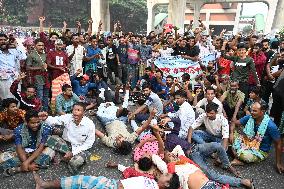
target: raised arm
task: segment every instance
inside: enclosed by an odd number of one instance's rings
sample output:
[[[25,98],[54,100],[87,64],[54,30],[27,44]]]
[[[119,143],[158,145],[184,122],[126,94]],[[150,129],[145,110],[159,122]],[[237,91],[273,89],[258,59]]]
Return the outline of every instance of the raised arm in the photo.
[[[88,28],[87,32],[90,37],[92,34],[92,27],[93,21],[91,17],[88,21]]]
[[[145,130],[148,128],[149,128],[151,120],[153,119],[157,112],[156,108],[155,110],[154,108],[150,113],[150,115],[148,119],[144,122],[142,126],[138,128],[135,132],[138,134],[136,135],[139,135]]]
[[[39,32],[44,32],[44,28],[43,24],[45,20],[45,17],[39,17]]]

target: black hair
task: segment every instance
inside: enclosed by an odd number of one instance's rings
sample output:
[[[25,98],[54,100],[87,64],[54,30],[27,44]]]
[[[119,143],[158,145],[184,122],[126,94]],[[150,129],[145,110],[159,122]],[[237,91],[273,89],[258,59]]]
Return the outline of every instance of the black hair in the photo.
[[[70,29],[66,29],[65,32],[66,35],[69,31],[72,31]]]
[[[126,155],[130,154],[132,150],[132,146],[130,142],[126,141],[122,141],[120,146],[116,148],[116,150],[119,154]]]
[[[207,87],[205,91],[207,92],[209,90],[213,90],[215,94],[215,89],[211,86],[209,87]]]
[[[169,186],[165,188],[168,189],[176,189],[180,188],[180,184],[179,177],[175,172],[174,174],[173,172],[172,177],[169,182]]]
[[[200,48],[199,47],[195,45],[196,46],[192,46],[194,47],[189,51],[188,55],[191,57],[193,57],[198,56],[200,52]]]
[[[240,43],[238,43],[237,48],[238,49],[245,48],[247,50],[248,49],[248,45],[246,43],[242,42]]]
[[[256,94],[258,97],[260,95],[260,91],[261,92],[259,87],[253,87],[250,92],[252,92]]]
[[[264,39],[260,42],[262,43],[266,43],[264,42],[270,43],[270,40],[268,39]]]
[[[4,38],[8,39],[7,35],[3,33],[0,33],[0,37],[6,37]]]
[[[264,48],[263,47],[262,43],[256,43],[254,46],[259,48],[260,49]]]
[[[36,86],[32,84],[30,84],[26,86],[26,91],[29,87],[30,88],[36,89]]]
[[[151,67],[147,67],[146,66],[145,71],[152,71],[152,68]]]
[[[34,43],[35,45],[40,42],[43,43],[44,43],[42,39],[38,38],[36,39],[35,39]]]
[[[9,108],[9,106],[13,103],[15,103],[17,106],[18,102],[16,99],[12,98],[6,98],[5,100],[4,98],[2,104],[4,108]]]
[[[165,78],[169,78],[173,80],[175,78],[171,75],[169,75]]]
[[[184,98],[187,98],[187,93],[183,90],[179,90],[175,92],[174,95],[175,96],[180,96]]]
[[[25,115],[25,118],[26,122],[29,122],[31,118],[38,117],[38,112],[32,109],[31,109],[27,111]]]
[[[280,44],[280,42],[278,41],[273,41],[271,44],[271,49],[278,49],[278,48]]]
[[[78,38],[79,34],[77,33],[75,33],[71,35],[71,39],[72,39],[77,36]]]
[[[142,87],[143,90],[147,88],[149,88],[151,91],[152,87],[151,84],[146,82],[146,83],[143,84]]]
[[[83,102],[76,102],[73,106],[74,109],[74,106],[79,106],[83,107],[84,112],[86,109],[86,104]]]
[[[158,69],[155,71],[161,73],[162,78],[163,76],[163,72],[159,69]]]
[[[140,170],[145,171],[149,171],[153,165],[153,163],[151,159],[147,157],[142,157],[144,158],[140,158],[138,162],[138,166]]]
[[[190,79],[190,75],[188,73],[184,73],[182,76],[182,77],[184,80],[189,81]]]
[[[258,39],[260,38],[256,35],[252,35],[251,38],[255,38]]]
[[[58,38],[59,36],[56,32],[52,32],[49,34],[49,38],[50,38],[54,35],[56,35]]]
[[[207,104],[206,108],[206,112],[208,113],[212,111],[217,112],[218,111],[219,105],[213,102],[211,102]]]
[[[68,84],[64,84],[62,87],[62,91],[65,92],[68,88],[72,88],[72,86]]]
[[[258,101],[254,103],[259,103],[260,105],[261,112],[262,111],[266,112],[268,110],[269,106],[265,101]]]

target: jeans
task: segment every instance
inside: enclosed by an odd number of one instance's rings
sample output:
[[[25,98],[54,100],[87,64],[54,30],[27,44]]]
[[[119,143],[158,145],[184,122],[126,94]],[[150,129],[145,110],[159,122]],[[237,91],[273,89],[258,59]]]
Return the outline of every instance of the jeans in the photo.
[[[201,144],[212,142],[214,142],[221,143],[222,139],[213,135],[212,135],[205,131],[199,130],[195,130],[194,132],[193,130],[192,138],[196,143]]]
[[[45,88],[45,86],[43,85],[37,85],[36,88],[37,92],[37,96],[40,100],[41,98],[42,104],[42,110],[44,111],[48,111],[49,101],[49,89]]]
[[[138,79],[138,65],[136,64],[130,64],[129,67],[128,71],[129,75],[128,75],[131,80],[130,79],[131,88],[134,88],[136,86]]]
[[[197,164],[199,165],[203,172],[207,175],[209,179],[217,182],[223,184],[229,184],[230,186],[239,187],[241,186],[241,179],[239,178],[234,177],[225,175],[222,175],[212,169],[212,168],[208,167],[208,165],[206,161],[213,153],[216,153],[221,161],[224,168],[227,168],[230,164],[228,157],[225,150],[221,144],[216,142],[211,142],[213,143],[198,144],[191,154],[190,153],[190,158]]]
[[[119,65],[118,66],[118,76],[121,80],[123,84],[126,84],[128,80],[128,64],[124,63],[123,63]]]

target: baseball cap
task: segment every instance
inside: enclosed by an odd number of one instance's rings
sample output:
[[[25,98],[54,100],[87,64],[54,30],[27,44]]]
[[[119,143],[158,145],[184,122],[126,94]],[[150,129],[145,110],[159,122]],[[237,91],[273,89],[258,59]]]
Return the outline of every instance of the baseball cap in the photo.
[[[84,74],[82,77],[84,80],[89,81],[90,78],[89,77],[87,74]]]

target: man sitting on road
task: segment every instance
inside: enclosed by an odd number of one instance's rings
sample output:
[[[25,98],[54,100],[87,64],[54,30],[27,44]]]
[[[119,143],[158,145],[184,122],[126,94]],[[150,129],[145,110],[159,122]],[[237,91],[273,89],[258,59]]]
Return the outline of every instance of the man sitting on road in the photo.
[[[228,121],[224,116],[217,113],[218,109],[218,105],[213,102],[210,103],[206,105],[206,113],[201,114],[190,127],[188,133],[188,139],[189,143],[191,143],[193,138],[196,143],[201,144],[213,142],[222,142],[223,146],[226,150],[228,146],[229,132],[229,126]],[[197,128],[201,126],[203,124],[205,125],[206,131],[200,130],[194,130]]]
[[[275,124],[266,113],[268,106],[266,103],[256,102],[251,106],[251,115],[246,116],[232,123],[231,128],[230,137],[230,141],[233,145],[233,147],[235,154],[235,158],[232,162],[232,164],[237,165],[244,165],[244,163],[242,162],[251,163],[259,162],[265,160],[268,156],[273,141],[275,145],[276,159],[276,165],[277,169],[280,173],[284,171],[284,167],[282,163],[281,152],[281,140],[279,130]],[[241,134],[235,132],[235,125],[241,125],[244,127]]]
[[[48,116],[48,114],[44,112],[38,113],[46,123],[53,126],[58,125],[63,125],[64,127],[62,138],[54,135],[50,137],[47,142],[47,146],[48,146],[54,150],[64,154],[63,159],[68,162],[69,171],[73,174],[77,173],[79,168],[83,165],[90,154],[89,150],[93,145],[95,141],[95,124],[89,118],[84,116],[84,113],[86,109],[84,103],[78,101],[73,107],[72,114],[67,114],[59,116],[54,117]]]

